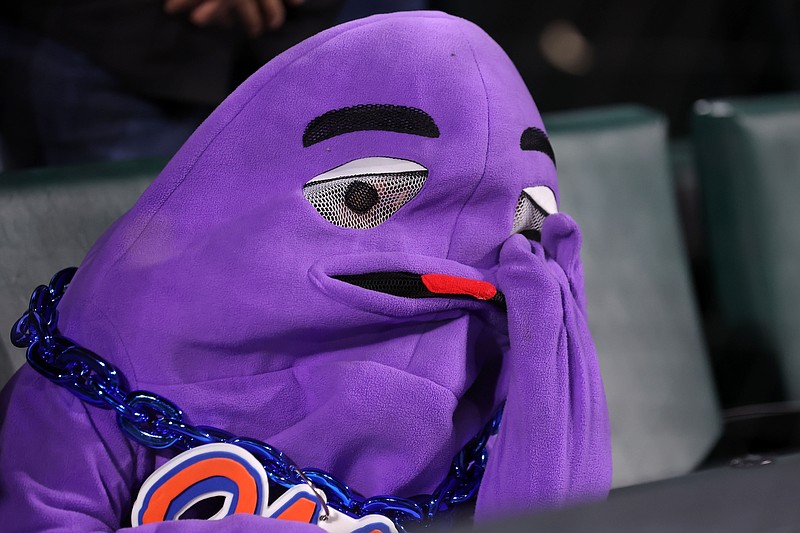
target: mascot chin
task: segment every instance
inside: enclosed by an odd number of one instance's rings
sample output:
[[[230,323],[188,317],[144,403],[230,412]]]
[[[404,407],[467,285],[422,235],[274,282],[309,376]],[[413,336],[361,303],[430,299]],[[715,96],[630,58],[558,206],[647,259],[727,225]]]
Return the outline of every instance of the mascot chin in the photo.
[[[134,525],[141,531],[294,531],[388,532],[441,521],[455,509],[467,508],[478,520],[605,497],[611,480],[610,435],[602,383],[586,319],[578,226],[559,210],[556,160],[537,109],[516,69],[498,45],[474,24],[438,12],[408,12],[372,17],[338,26],[306,40],[262,67],[220,105],[183,146],[133,208],[106,231],[77,270],[67,271],[37,293],[12,334],[30,358],[3,392],[0,442],[0,519],[11,530],[111,531]]]

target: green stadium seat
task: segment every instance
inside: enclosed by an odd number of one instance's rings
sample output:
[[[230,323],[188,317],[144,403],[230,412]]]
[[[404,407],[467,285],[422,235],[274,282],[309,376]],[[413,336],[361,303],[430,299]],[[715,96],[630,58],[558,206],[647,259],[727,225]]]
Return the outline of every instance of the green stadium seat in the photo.
[[[561,209],[575,217],[583,228],[585,245],[583,250],[590,326],[595,337],[609,401],[615,466],[614,485],[619,487],[686,474],[697,466],[715,443],[721,426],[690,283],[686,254],[682,246],[669,169],[665,119],[643,108],[629,106],[547,115],[545,119],[558,160],[563,201]],[[0,175],[0,227],[5,236],[0,245],[3,259],[0,287],[4,296],[0,310],[0,322],[7,330],[25,308],[31,289],[65,266],[78,264],[92,243],[111,222],[128,209],[164,162],[131,162]],[[23,362],[23,351],[11,347],[5,334],[0,349],[3,379]]]
[[[748,361],[730,359],[717,361],[718,373],[729,377],[720,384],[721,390],[734,389],[751,380],[755,372],[767,366],[776,365],[779,372],[778,386],[783,391],[762,390],[759,396],[771,400],[800,401],[800,244],[800,94],[697,102],[693,113],[692,136],[710,247],[711,265],[721,327],[731,339],[745,331],[755,340],[750,342],[761,350]],[[761,389],[775,389],[775,382],[761,382]]]
[[[68,266],[77,266],[94,242],[111,223],[129,209],[165,164],[164,160],[144,161],[32,170],[0,174],[0,296],[0,323],[2,330],[0,345],[0,386],[24,363],[24,351],[13,346],[9,338],[10,327],[26,308],[33,288],[48,281],[55,272]]]
[[[686,251],[682,241],[669,163],[666,119],[641,107],[628,106],[546,115],[544,119],[557,157],[562,201],[560,209],[572,215],[581,226],[584,237],[583,252],[589,324],[595,340],[606,389],[611,421],[615,487],[619,487],[685,474],[700,464],[720,434],[720,419],[692,288]]]

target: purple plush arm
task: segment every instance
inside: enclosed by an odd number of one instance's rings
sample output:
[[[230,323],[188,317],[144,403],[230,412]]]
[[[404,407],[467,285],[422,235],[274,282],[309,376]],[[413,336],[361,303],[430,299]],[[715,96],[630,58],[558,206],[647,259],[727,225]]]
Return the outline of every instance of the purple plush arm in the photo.
[[[479,520],[503,514],[550,508],[570,503],[602,498],[607,494],[611,481],[610,433],[604,394],[594,346],[588,329],[583,301],[583,282],[579,255],[580,235],[577,225],[566,215],[556,214],[547,218],[542,229],[542,243],[531,242],[521,235],[513,235],[501,249],[498,285],[507,298],[510,346],[504,365],[508,394],[500,431],[492,451],[478,499],[475,516]]]
[[[24,367],[9,383],[0,400],[0,530],[8,532],[57,531],[117,531],[129,513],[139,485],[152,467],[152,459],[147,459],[138,447],[127,440],[116,426],[113,413],[85,405],[67,391],[41,377],[28,367]],[[155,524],[124,530],[145,533],[255,531],[282,533],[312,533],[321,531],[317,526],[253,516],[236,515],[219,521],[190,520]]]

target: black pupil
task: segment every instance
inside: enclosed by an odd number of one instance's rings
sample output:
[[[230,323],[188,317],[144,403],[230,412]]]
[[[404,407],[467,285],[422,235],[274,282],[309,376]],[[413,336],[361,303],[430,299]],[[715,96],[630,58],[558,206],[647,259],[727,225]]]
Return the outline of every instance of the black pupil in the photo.
[[[355,180],[346,189],[344,198],[346,206],[357,213],[364,213],[368,211],[378,203],[379,197],[377,190],[371,185],[362,181]]]

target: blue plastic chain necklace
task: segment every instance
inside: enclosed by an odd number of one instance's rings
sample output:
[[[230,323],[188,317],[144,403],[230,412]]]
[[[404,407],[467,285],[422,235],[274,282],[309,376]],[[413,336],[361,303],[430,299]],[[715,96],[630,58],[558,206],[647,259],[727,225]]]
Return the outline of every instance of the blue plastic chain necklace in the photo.
[[[184,421],[181,409],[165,398],[147,391],[127,391],[123,375],[108,361],[60,335],[57,327],[58,319],[57,306],[77,270],[74,266],[58,272],[47,286],[41,285],[32,292],[29,308],[15,324],[11,333],[11,341],[16,347],[27,348],[27,360],[31,367],[53,382],[69,390],[83,401],[97,407],[116,411],[118,425],[129,438],[149,448],[186,450],[213,443],[227,443],[237,445],[250,453],[261,463],[270,481],[285,489],[310,481],[317,488],[324,491],[329,506],[353,518],[360,518],[370,514],[379,514],[391,519],[402,533],[409,524],[430,525],[437,516],[473,499],[477,493],[488,459],[486,445],[489,437],[497,433],[502,415],[502,408],[454,458],[447,476],[432,494],[409,497],[385,496],[365,498],[355,493],[346,485],[328,473],[312,468],[299,470],[283,452],[256,439],[237,436],[220,429],[208,426],[195,426]]]

